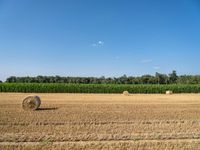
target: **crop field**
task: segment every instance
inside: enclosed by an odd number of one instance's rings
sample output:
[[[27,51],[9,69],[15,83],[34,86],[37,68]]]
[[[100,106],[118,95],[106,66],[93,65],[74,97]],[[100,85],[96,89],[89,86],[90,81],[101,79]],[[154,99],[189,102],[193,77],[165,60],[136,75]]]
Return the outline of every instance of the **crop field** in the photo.
[[[21,104],[24,97],[35,94],[25,93],[0,93],[0,149],[25,149],[29,150],[34,149],[94,149],[149,149],[157,150],[164,149],[200,149],[200,94],[175,94],[171,95],[159,94],[133,94],[126,96],[119,94],[78,94],[56,93],[36,93],[41,97],[42,103],[39,109],[35,111],[25,111],[21,108]]]
[[[152,93],[162,94],[169,90],[173,91],[175,93],[200,93],[200,84],[75,84],[55,83],[0,83],[0,92],[10,92],[31,93],[100,93],[98,94],[107,93],[122,93],[123,91],[127,91],[131,93],[139,94],[154,94]]]

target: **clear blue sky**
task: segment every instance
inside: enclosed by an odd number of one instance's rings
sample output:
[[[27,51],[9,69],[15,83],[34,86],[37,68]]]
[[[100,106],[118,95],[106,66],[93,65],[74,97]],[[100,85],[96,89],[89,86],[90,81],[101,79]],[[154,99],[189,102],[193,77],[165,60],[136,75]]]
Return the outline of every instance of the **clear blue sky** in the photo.
[[[178,74],[200,74],[200,0],[105,0],[0,0],[0,80],[5,80],[5,78],[12,75],[19,76],[53,75],[70,76],[119,76],[124,74],[131,75],[154,74],[155,72],[168,73],[173,70],[177,70]]]

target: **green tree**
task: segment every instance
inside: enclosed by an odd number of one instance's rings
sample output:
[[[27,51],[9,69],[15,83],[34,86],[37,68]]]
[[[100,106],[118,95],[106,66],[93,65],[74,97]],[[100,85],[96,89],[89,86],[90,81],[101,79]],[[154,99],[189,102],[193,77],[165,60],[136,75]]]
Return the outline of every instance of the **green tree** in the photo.
[[[7,77],[6,82],[10,83],[14,83],[17,82],[17,77],[13,76],[12,76],[8,78]]]
[[[169,81],[168,76],[164,74],[161,74],[159,73],[157,71],[155,76],[158,84],[167,84]]]
[[[169,82],[172,83],[176,83],[176,82],[178,78],[177,74],[175,70],[174,69],[170,75],[169,73]]]

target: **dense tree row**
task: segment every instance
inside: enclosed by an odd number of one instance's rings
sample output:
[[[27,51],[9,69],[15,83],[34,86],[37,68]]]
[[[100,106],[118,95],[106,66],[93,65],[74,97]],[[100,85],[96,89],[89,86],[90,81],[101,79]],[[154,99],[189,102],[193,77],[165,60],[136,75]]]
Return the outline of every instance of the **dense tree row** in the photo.
[[[12,76],[8,78],[7,78],[6,82],[9,83],[69,83],[88,84],[177,84],[200,84],[200,75],[198,76],[185,75],[181,76],[177,76],[176,71],[173,71],[173,72],[167,75],[166,74],[156,73],[155,76],[149,75],[144,75],[139,77],[135,77],[131,76],[128,77],[125,75],[122,76],[117,78],[109,78],[111,77],[105,78],[104,76],[97,78],[99,77],[69,77],[51,76],[47,76],[27,77],[18,77]]]

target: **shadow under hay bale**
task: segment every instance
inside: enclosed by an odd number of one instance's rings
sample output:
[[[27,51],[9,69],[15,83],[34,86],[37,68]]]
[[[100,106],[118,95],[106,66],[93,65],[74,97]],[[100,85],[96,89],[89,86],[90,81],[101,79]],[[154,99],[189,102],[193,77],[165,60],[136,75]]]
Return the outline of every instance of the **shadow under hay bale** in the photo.
[[[44,107],[42,108],[38,108],[37,111],[50,110],[57,110],[59,108],[55,107]]]
[[[127,91],[123,91],[123,95],[128,96],[129,96],[129,92]]]
[[[27,111],[31,111],[35,110],[39,108],[41,104],[41,100],[40,97],[36,96],[29,96],[25,98],[22,103],[22,108]]]

